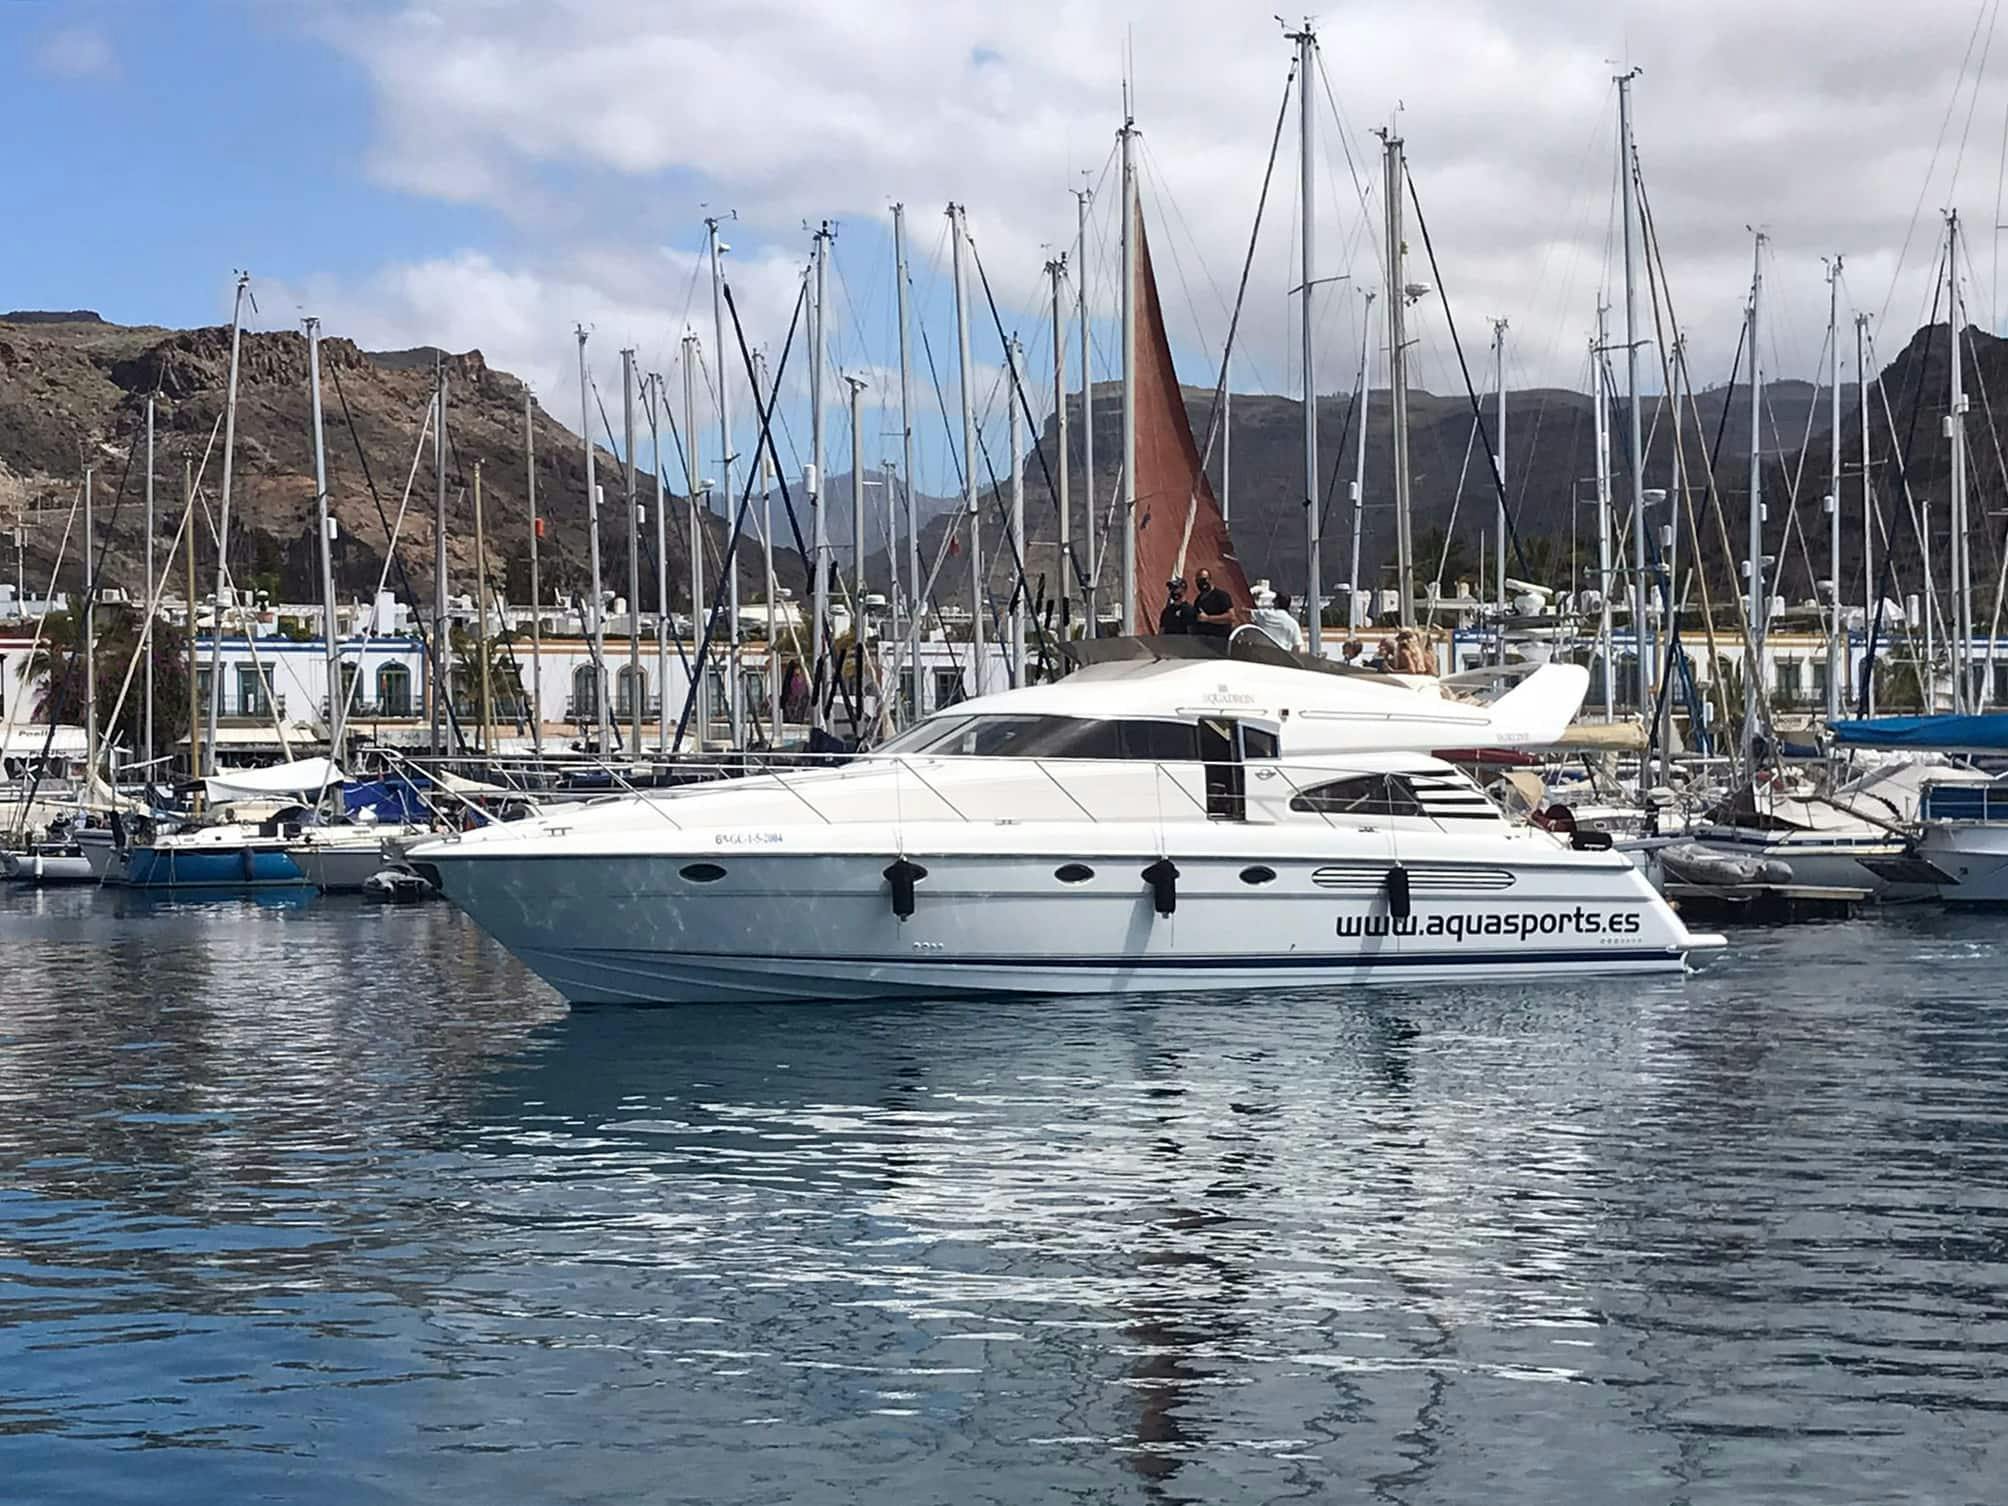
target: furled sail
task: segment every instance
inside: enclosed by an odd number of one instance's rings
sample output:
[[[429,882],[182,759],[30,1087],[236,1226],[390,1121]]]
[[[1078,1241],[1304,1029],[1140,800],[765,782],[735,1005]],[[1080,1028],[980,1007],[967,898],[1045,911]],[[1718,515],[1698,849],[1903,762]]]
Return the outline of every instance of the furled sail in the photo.
[[[1167,581],[1178,574],[1191,583],[1200,569],[1210,570],[1215,585],[1227,591],[1242,621],[1252,605],[1248,581],[1239,563],[1196,447],[1168,341],[1141,214],[1135,233],[1137,301],[1133,358],[1136,395],[1136,537],[1138,632],[1154,632],[1167,598]]]

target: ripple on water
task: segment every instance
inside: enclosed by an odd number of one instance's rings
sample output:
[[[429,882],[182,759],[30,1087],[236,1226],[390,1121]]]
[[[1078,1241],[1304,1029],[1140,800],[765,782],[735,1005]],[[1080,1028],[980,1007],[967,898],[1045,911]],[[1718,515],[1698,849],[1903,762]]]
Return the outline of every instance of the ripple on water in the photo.
[[[1397,1500],[1988,1498],[2001,1475],[2008,1345],[2007,960],[1993,923],[1922,915],[1744,936],[1687,982],[1167,1001],[569,1012],[450,911],[310,905],[125,905],[110,895],[45,895],[0,913],[11,997],[0,1056],[0,1467],[31,1500],[157,1496],[136,1449],[175,1449],[176,1494],[320,1498],[331,1469],[357,1500],[468,1497],[749,1500],[1375,1497]]]

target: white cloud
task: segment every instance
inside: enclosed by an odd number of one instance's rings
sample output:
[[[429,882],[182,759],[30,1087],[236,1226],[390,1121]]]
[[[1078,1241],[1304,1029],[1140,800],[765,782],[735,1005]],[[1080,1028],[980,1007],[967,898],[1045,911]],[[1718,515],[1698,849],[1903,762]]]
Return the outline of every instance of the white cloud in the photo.
[[[475,252],[392,270],[347,295],[391,337],[478,344],[544,383],[561,379],[573,320],[671,346],[688,263],[654,249],[664,239],[692,245],[704,201],[739,209],[744,280],[762,266],[760,306],[782,323],[808,243],[801,222],[836,216],[854,231],[836,250],[859,288],[877,278],[886,203],[913,205],[917,276],[946,278],[926,264],[942,202],[964,200],[1007,319],[1038,329],[1038,265],[1073,236],[1072,189],[1104,168],[1120,113],[1120,58],[1131,43],[1153,237],[1167,312],[1188,351],[1216,346],[1226,323],[1208,279],[1232,295],[1290,54],[1266,5],[1167,0],[1142,15],[1132,4],[754,0],[723,6],[655,6],[624,0],[395,0],[380,9],[334,11],[320,28],[373,82],[379,111],[370,169],[400,189],[504,212],[526,248],[506,261]],[[1341,144],[1376,189],[1379,148],[1366,129],[1402,107],[1400,126],[1468,356],[1486,340],[1485,316],[1510,318],[1512,380],[1578,382],[1598,291],[1616,275],[1610,226],[1614,155],[1613,56],[1644,65],[1636,90],[1639,148],[1697,378],[1726,376],[1749,275],[1749,223],[1769,228],[1773,368],[1808,371],[1825,325],[1820,255],[1845,251],[1852,300],[1878,313],[1890,295],[1886,355],[1925,311],[1936,207],[1964,196],[1973,225],[1992,224],[2003,86],[1984,86],[1958,184],[1951,176],[1971,93],[1957,95],[1943,152],[1934,153],[1976,21],[1971,7],[1883,7],[1846,16],[1811,0],[1613,6],[1586,0],[1504,8],[1465,0],[1362,0],[1323,27],[1324,68],[1344,121],[1334,122],[1318,79],[1320,272],[1372,279],[1378,228],[1363,220]],[[1294,389],[1295,113],[1291,114],[1251,288],[1236,384]],[[1357,348],[1355,296],[1331,292],[1320,315],[1322,387],[1348,386]],[[1420,382],[1448,391],[1458,382],[1438,303],[1418,310]],[[1974,244],[1976,318],[1993,305],[1991,240]],[[1411,277],[1433,281],[1411,222]],[[936,357],[952,361],[952,333],[934,325]],[[1899,284],[1896,257],[1923,205]],[[883,366],[893,351],[873,348],[849,358]],[[1111,235],[1112,179],[1097,211]]]
[[[118,59],[109,39],[101,29],[88,26],[72,26],[53,31],[43,38],[35,53],[36,65],[45,73],[59,78],[77,80],[117,78],[119,71]]]

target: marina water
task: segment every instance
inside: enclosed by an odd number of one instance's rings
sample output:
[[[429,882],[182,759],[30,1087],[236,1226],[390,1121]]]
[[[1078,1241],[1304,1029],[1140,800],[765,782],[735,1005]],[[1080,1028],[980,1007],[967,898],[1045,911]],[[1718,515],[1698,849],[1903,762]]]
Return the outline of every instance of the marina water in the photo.
[[[1897,911],[1855,924],[1743,934],[1687,981],[1187,1000],[568,1011],[455,912],[296,898],[188,904],[84,891],[14,894],[0,913],[7,978],[0,1051],[0,1496],[9,1502],[274,1500],[1109,1501],[1998,1500],[2008,1465],[2008,950],[1995,923]]]

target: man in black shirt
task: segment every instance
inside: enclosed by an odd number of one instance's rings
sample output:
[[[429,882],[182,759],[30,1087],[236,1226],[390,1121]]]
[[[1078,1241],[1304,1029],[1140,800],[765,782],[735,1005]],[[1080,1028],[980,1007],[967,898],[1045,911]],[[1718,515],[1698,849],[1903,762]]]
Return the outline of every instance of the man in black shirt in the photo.
[[[1167,584],[1168,597],[1159,619],[1158,632],[1163,635],[1184,635],[1193,632],[1193,605],[1185,600],[1185,582],[1182,577],[1173,577]]]
[[[1193,624],[1190,630],[1196,635],[1226,638],[1233,630],[1233,603],[1226,591],[1214,586],[1209,570],[1201,569],[1196,576],[1196,594],[1192,604]]]

